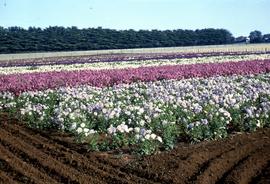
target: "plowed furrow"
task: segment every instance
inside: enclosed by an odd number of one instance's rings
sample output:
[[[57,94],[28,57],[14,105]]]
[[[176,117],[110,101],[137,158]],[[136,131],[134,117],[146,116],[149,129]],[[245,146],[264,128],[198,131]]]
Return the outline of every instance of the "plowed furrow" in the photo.
[[[202,167],[207,164],[210,160],[215,158],[219,156],[225,152],[235,149],[230,143],[235,142],[231,139],[228,138],[229,144],[225,144],[220,150],[215,149],[220,145],[220,142],[204,143],[193,145],[183,145],[183,147],[179,147],[169,152],[162,153],[157,156],[150,157],[144,160],[137,164],[137,166],[129,168],[131,171],[140,172],[141,174],[154,175],[158,174],[159,178],[163,177],[162,178],[169,183],[173,183],[171,178],[175,178],[175,175],[179,176],[182,179],[173,182],[177,183],[185,183],[188,181],[190,181],[193,175],[198,174],[198,168]],[[158,165],[160,167],[155,167]],[[187,169],[184,168],[187,167]]]
[[[155,163],[160,161],[155,156],[154,159],[149,158],[146,164],[143,160],[143,165],[139,164],[136,166],[132,166],[132,165],[127,168],[128,172],[135,173],[140,176],[145,177],[149,179],[151,178],[157,181],[160,180],[164,183],[186,183],[193,179],[194,175],[198,174],[201,168],[206,166],[210,161],[215,159],[219,157],[223,154],[230,151],[234,150],[236,148],[230,144],[226,144],[220,149],[216,149],[216,148],[220,143],[216,143],[212,144],[205,144],[203,149],[201,150],[202,145],[195,145],[188,150],[184,151],[181,155],[177,154],[177,150],[175,150],[175,154],[170,154],[171,156],[164,156],[168,159],[159,159],[164,162],[164,168],[155,168],[151,169],[151,166],[157,164]],[[181,179],[174,181],[170,178],[176,178],[175,175]],[[197,147],[201,149],[199,152],[197,149]],[[234,142],[231,139],[230,142]]]
[[[78,171],[65,165],[51,157],[51,156],[44,153],[32,146],[27,143],[23,142],[22,140],[15,137],[11,134],[1,129],[0,132],[0,140],[5,142],[11,145],[16,149],[21,151],[28,155],[30,158],[34,158],[37,161],[43,166],[50,169],[49,171],[52,171],[57,173],[65,180],[60,182],[69,183],[98,183],[98,181],[92,178],[85,174],[81,173]]]
[[[270,146],[268,147],[264,147],[266,148],[257,151],[246,159],[246,160],[232,170],[232,172],[228,175],[223,183],[233,183],[244,184],[248,183],[255,177],[260,173],[270,160]]]
[[[263,184],[268,183],[266,184],[270,183],[270,162],[268,159],[268,162],[266,166],[261,170],[260,174],[253,178],[249,183],[252,184]]]
[[[229,145],[223,145],[225,146],[221,149],[213,150],[212,149],[208,149],[200,150],[200,152],[195,151],[185,160],[182,162],[178,162],[179,166],[179,167],[174,173],[178,175],[181,183],[186,183],[195,176],[194,175],[198,173],[202,167],[206,167],[203,165],[207,165],[210,160],[212,160],[220,156],[225,152],[225,153],[229,151],[234,150],[233,146]],[[180,181],[175,181],[176,183]]]
[[[4,147],[1,144],[0,146],[0,157],[10,164],[13,167],[24,175],[31,179],[34,183],[53,183],[51,184],[58,183],[53,180],[53,179],[49,177],[44,173],[42,173],[33,167],[33,166],[26,163],[21,160],[14,155]]]
[[[152,183],[154,182],[158,183],[167,184],[171,184],[172,182],[172,180],[167,178],[160,175],[156,172],[148,170],[147,171],[143,170],[139,170],[128,168],[121,168],[120,170],[124,172],[130,173],[134,175],[138,176],[142,178],[145,178],[150,181],[152,180],[151,184]]]
[[[11,178],[17,182],[22,183],[33,183],[31,179],[31,178],[28,177],[24,175],[18,170],[10,165],[10,163],[8,163],[8,159],[6,162],[5,157],[4,159],[2,155],[0,155],[0,168],[1,172],[5,172],[6,175]]]
[[[234,137],[230,138],[225,141],[218,141],[214,143],[208,143],[204,145],[200,145],[192,147],[192,153],[187,159],[182,162],[183,161],[178,161],[178,169],[176,170],[170,171],[173,173],[166,176],[170,177],[178,179],[173,182],[178,183],[191,183],[196,180],[199,175],[204,172],[215,159],[222,158],[225,153],[234,152],[234,150],[243,149],[243,145],[250,144],[259,137],[262,135],[257,134],[252,137],[253,138],[248,137],[244,134],[240,135],[235,136],[237,137],[242,137],[242,139],[241,139],[236,142],[235,143]],[[152,161],[151,164],[155,164]],[[219,145],[222,144],[222,147]],[[176,177],[174,176],[177,175]]]
[[[145,183],[150,184],[167,183],[161,178],[155,179],[151,177],[149,177],[143,174],[141,174],[137,172],[130,172],[128,171],[130,170],[123,166],[116,165],[110,162],[103,158],[95,157],[99,162],[105,165],[109,165],[117,170],[121,173],[123,173],[123,178],[125,176],[126,179],[126,174],[130,179],[130,181],[134,181],[136,183],[140,183],[144,184]],[[122,174],[121,175],[118,176],[121,176]]]
[[[220,158],[225,154],[234,150],[234,148],[231,149],[226,151],[218,155],[217,156],[210,159],[203,163],[197,171],[189,178],[189,182],[191,182],[191,183],[195,181],[200,174],[206,171],[209,166],[212,162],[213,161],[216,159],[219,159]]]
[[[222,178],[225,173],[237,164],[237,165],[240,164],[250,157],[248,156],[256,152],[256,150],[257,150],[266,146],[269,146],[269,142],[265,142],[260,140],[259,141],[255,141],[250,144],[245,145],[241,148],[236,149],[238,150],[233,150],[224,154],[219,158],[214,160],[210,163],[208,168],[200,175],[197,178],[196,183],[209,183],[207,184],[215,183]]]
[[[6,126],[12,134],[16,134],[16,137],[20,137],[22,139],[26,142],[32,145],[38,149],[43,151],[43,152],[52,156],[59,161],[72,167],[78,170],[83,173],[85,173],[94,177],[100,176],[104,181],[112,183],[114,181],[117,183],[129,183],[133,181],[137,183],[141,182],[142,183],[153,183],[152,181],[148,181],[144,178],[135,175],[127,174],[124,172],[117,170],[111,166],[99,162],[97,158],[90,157],[91,161],[89,163],[89,159],[80,154],[63,146],[54,143],[53,145],[46,142],[51,141],[44,137],[36,135],[32,136],[30,135],[22,129],[19,128],[17,129],[11,125]]]
[[[5,184],[18,184],[18,182],[12,179],[12,178],[2,171],[0,171],[0,183]]]
[[[0,139],[0,144],[1,144],[7,149],[15,155],[24,162],[29,164],[38,169],[40,172],[47,173],[49,177],[50,177],[57,181],[62,182],[70,180],[67,177],[63,176],[62,176],[54,170],[49,167],[42,165],[36,158],[32,157],[29,156],[29,155],[10,144],[1,140]]]

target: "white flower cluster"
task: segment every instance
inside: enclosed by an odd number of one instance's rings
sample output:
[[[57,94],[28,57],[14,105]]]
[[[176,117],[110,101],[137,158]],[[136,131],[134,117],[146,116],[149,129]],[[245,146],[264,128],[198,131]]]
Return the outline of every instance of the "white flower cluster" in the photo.
[[[76,132],[79,134],[81,134],[87,137],[88,136],[92,134],[94,134],[98,132],[92,129],[86,128],[86,124],[85,123],[81,123],[77,128],[77,124],[75,123],[73,123],[72,125],[72,129],[73,128],[75,129],[76,127]]]
[[[122,123],[116,127],[112,126],[114,125],[110,125],[110,126],[107,130],[108,134],[112,134],[113,135],[117,133],[117,132],[124,133],[129,133],[133,131],[133,128],[129,128],[125,123]]]
[[[7,107],[7,109],[16,107],[16,103],[14,103],[14,94],[13,94],[9,92],[0,92],[0,110],[2,109],[6,109]]]
[[[161,143],[163,142],[161,137],[156,135],[157,134],[152,133],[152,132],[149,128],[148,130],[144,128],[135,127],[134,130],[135,134],[136,132],[135,137],[138,140],[144,141],[147,140],[156,140],[160,142]]]
[[[110,69],[133,68],[137,68],[143,66],[152,66],[173,65],[186,64],[208,63],[212,63],[235,62],[243,61],[260,60],[270,59],[270,54],[248,54],[250,55],[219,56],[203,57],[172,59],[157,59],[137,61],[127,61],[105,62],[87,63],[83,64],[57,65],[51,65],[37,66],[33,68],[32,66],[16,67],[0,67],[0,74],[9,75],[9,74],[24,73],[44,72],[53,71],[65,71],[84,70],[89,69],[93,70]]]
[[[46,110],[50,108],[45,104],[37,103],[39,104],[32,104],[29,100],[28,103],[25,104],[23,108],[20,109],[20,112],[22,116],[26,115],[39,117],[37,118],[41,121],[43,121],[46,117],[45,109]]]

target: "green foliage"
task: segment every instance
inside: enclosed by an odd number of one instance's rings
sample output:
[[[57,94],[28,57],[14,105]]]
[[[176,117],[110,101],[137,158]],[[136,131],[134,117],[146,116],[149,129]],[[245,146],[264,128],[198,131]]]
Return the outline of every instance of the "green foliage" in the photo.
[[[158,145],[156,141],[150,140],[145,140],[139,144],[139,148],[138,148],[137,152],[142,155],[149,155],[155,153],[157,151]]]
[[[162,31],[158,30],[138,30],[140,31],[129,30],[119,31],[111,29],[96,28],[80,29],[76,27],[63,27],[55,26],[53,27],[49,27],[44,29],[32,27],[25,29],[18,27],[12,27],[6,28],[0,27],[0,53],[32,52],[43,51],[64,51],[109,49],[141,48],[158,47],[186,46],[201,45],[226,44],[233,43],[233,38],[231,33],[224,29],[205,29],[193,31],[194,30],[182,30],[180,29],[171,31],[169,30]]]
[[[263,41],[263,37],[261,32],[257,30],[250,32],[249,39],[250,37],[250,43],[261,43]]]
[[[172,124],[168,125],[166,125],[163,130],[163,136],[164,146],[166,150],[173,149],[176,142],[176,139],[178,135],[177,126]]]

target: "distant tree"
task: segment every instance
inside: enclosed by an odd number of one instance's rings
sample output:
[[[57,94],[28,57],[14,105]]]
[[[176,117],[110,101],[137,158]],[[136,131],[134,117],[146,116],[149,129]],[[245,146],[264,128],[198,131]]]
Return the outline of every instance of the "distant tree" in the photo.
[[[160,31],[162,30],[142,30],[136,31],[131,29],[129,30],[123,30],[105,29],[101,27],[95,28],[79,29],[74,26],[65,28],[60,26],[51,26],[44,29],[33,27],[29,27],[27,30],[17,26],[6,28],[0,27],[0,53],[30,52],[43,51],[66,51],[108,49],[141,48],[146,47],[164,47],[181,46],[227,44],[232,43],[234,39],[231,33],[224,29],[203,29],[194,31],[192,30],[183,30],[181,29]],[[266,41],[267,37],[265,37]]]
[[[263,37],[261,32],[257,30],[250,32],[249,39],[250,37],[250,43],[259,43],[263,42]]]
[[[267,34],[263,35],[263,36],[262,40],[263,38],[263,42],[268,43],[270,43],[270,34]]]
[[[234,41],[236,43],[246,43],[247,41],[247,37],[243,36],[238,36],[240,37],[236,37]]]

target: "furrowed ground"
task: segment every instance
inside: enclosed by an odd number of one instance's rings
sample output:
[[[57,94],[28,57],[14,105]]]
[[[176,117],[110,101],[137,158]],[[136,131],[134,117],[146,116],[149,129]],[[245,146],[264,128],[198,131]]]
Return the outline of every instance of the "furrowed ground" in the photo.
[[[126,154],[120,154],[105,152],[87,152],[87,148],[82,145],[76,144],[72,138],[67,134],[43,132],[27,128],[13,119],[8,118],[5,114],[1,114],[0,123],[0,183],[270,183],[270,129],[262,129],[252,133],[233,134],[229,138],[222,140],[210,142],[204,142],[194,145],[190,145],[180,142],[174,150],[146,157],[139,157]]]

